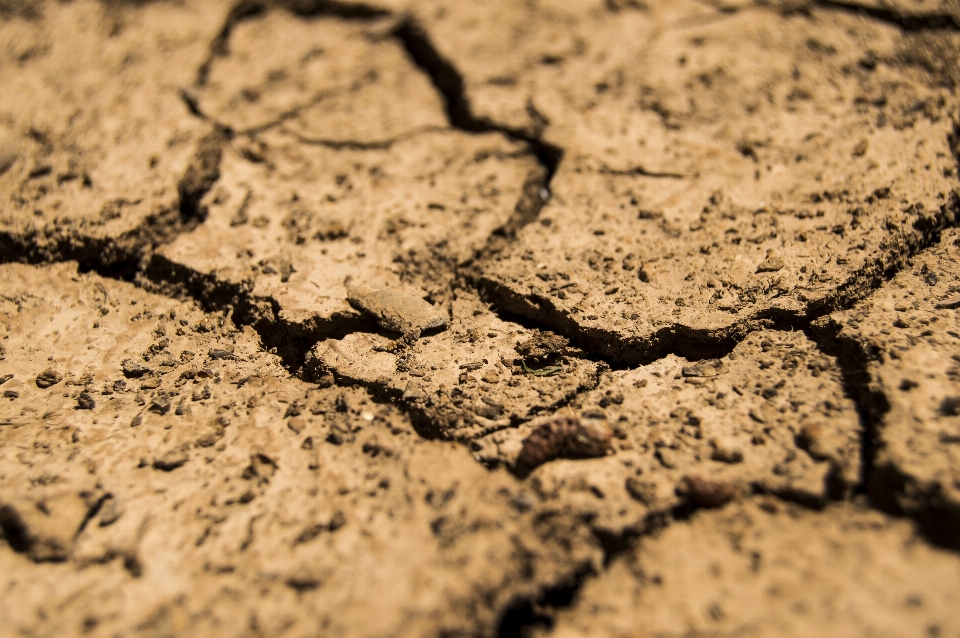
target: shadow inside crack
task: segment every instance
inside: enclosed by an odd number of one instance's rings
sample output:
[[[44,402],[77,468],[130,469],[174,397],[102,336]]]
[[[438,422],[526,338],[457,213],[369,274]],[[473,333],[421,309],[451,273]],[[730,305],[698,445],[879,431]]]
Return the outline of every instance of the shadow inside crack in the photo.
[[[536,630],[542,631],[552,629],[554,624],[554,616],[557,610],[571,607],[578,593],[592,573],[591,569],[583,569],[573,575],[569,581],[543,590],[539,594],[516,601],[502,615],[498,625],[496,634],[498,638],[527,638]]]

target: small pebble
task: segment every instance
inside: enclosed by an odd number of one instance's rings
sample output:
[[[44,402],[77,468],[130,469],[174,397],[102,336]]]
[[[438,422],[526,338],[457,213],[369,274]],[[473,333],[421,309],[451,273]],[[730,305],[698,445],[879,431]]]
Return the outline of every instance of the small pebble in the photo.
[[[110,496],[101,510],[99,525],[101,527],[106,527],[116,522],[123,515],[123,510],[116,498]]]
[[[157,414],[163,415],[170,411],[171,403],[170,398],[161,395],[154,398],[151,402],[148,410]]]
[[[757,268],[756,272],[759,273],[772,272],[776,272],[780,270],[784,267],[784,262],[780,259],[776,257],[769,257],[761,263]]]
[[[538,427],[523,441],[523,445],[515,466],[516,471],[522,478],[539,466],[558,458],[587,458],[604,456],[610,448],[610,442],[613,434],[611,429],[604,420],[593,418],[559,417]]]
[[[39,388],[44,389],[48,388],[58,383],[63,379],[62,375],[52,369],[48,369],[40,374],[36,379],[36,384]]]
[[[124,375],[128,378],[141,378],[152,371],[148,368],[130,359],[127,359],[122,362],[122,370]]]
[[[78,397],[77,402],[77,408],[85,410],[92,410],[96,407],[96,403],[92,395],[87,391],[82,391]]]
[[[187,462],[188,458],[185,452],[181,450],[171,450],[153,462],[153,465],[156,469],[169,472],[183,465]]]

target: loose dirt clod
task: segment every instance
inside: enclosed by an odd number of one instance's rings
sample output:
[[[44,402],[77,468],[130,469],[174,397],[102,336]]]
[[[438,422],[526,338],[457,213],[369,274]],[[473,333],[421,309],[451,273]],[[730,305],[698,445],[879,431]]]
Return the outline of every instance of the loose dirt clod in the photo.
[[[523,441],[523,445],[515,465],[516,472],[521,476],[525,476],[540,465],[559,458],[579,459],[604,456],[610,450],[610,442],[613,435],[611,428],[604,420],[587,417],[563,416],[552,420],[539,426]]]
[[[447,318],[431,304],[422,299],[400,291],[388,288],[375,288],[365,284],[347,286],[347,301],[355,307],[375,317],[379,325],[385,329],[404,334],[417,334],[430,330],[441,329],[447,326]]]
[[[569,345],[569,341],[567,338],[549,331],[538,332],[534,333],[531,337],[518,343],[515,349],[521,357],[528,358],[536,358],[547,357],[564,352]]]
[[[64,378],[61,374],[52,369],[47,369],[47,370],[38,375],[36,379],[36,384],[39,388],[46,389],[60,382]]]

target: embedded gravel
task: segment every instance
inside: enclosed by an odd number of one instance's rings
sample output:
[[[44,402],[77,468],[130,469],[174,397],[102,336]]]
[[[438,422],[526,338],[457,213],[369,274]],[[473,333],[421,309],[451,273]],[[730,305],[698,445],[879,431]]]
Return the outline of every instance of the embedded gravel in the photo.
[[[0,628],[10,636],[488,636],[873,635],[960,636],[954,609],[960,589],[960,187],[960,5],[954,0],[463,0],[153,0],[0,0]]]

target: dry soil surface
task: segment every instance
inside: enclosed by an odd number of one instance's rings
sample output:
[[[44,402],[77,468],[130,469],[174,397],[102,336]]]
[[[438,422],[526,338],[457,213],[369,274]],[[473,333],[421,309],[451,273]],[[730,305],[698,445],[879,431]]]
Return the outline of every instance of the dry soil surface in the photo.
[[[960,635],[960,1],[939,0],[0,0],[0,636],[927,636]]]

